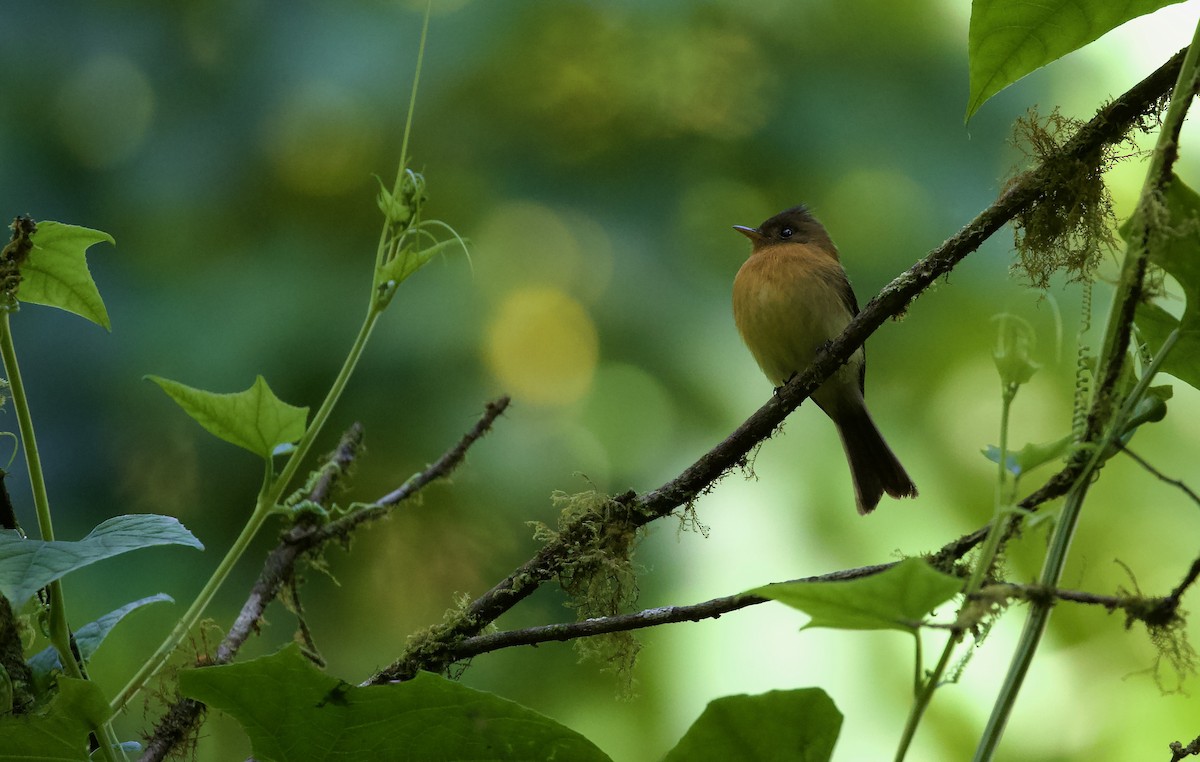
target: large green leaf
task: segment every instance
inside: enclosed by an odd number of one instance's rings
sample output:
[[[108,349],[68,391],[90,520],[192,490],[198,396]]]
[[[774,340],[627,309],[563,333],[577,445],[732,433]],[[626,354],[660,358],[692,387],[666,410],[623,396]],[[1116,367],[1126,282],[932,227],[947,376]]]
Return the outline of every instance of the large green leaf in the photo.
[[[309,408],[287,404],[274,395],[261,374],[249,389],[236,393],[221,394],[201,390],[161,377],[150,375],[145,377],[157,384],[192,418],[217,437],[269,459],[277,446],[297,441],[303,436]]]
[[[973,0],[968,40],[970,92],[966,115],[968,119],[993,95],[1035,70],[1093,41],[1129,20],[1183,0],[1039,0],[1035,2],[1012,0]]]
[[[31,237],[33,248],[25,262],[19,267],[22,278],[17,295],[19,301],[56,307],[84,317],[110,330],[109,317],[98,290],[87,267],[86,250],[95,243],[105,242],[116,245],[114,239],[106,232],[50,221],[44,221],[37,224],[36,232]]]
[[[203,546],[176,518],[151,514],[136,514],[115,517],[104,521],[80,541],[46,541],[23,538],[17,531],[0,529],[0,590],[16,608],[20,606],[42,587],[74,570],[111,557],[141,548],[174,543],[203,550]]]
[[[785,691],[774,691],[754,696],[744,695],[725,697],[712,701],[675,747],[664,757],[664,762],[725,762],[732,759],[741,762],[825,762],[830,759],[842,722],[842,715],[825,692],[817,687]]]
[[[1186,302],[1181,318],[1177,320],[1162,307],[1151,304],[1140,304],[1135,317],[1136,325],[1152,352],[1156,352],[1171,331],[1178,327],[1181,337],[1159,368],[1196,388],[1200,388],[1200,196],[1176,175],[1167,186],[1164,199],[1167,213],[1163,226],[1148,237],[1151,260],[1177,279],[1185,294]],[[1120,227],[1121,236],[1127,241],[1144,234],[1140,216],[1136,215]]]
[[[1176,328],[1180,328],[1179,339],[1159,368],[1195,388],[1200,389],[1200,322],[1194,315],[1190,318],[1186,315],[1182,322],[1156,304],[1139,304],[1135,317],[1135,322],[1152,353],[1156,353],[1171,332]]]
[[[174,602],[170,596],[161,593],[132,602],[113,611],[92,622],[86,624],[74,631],[73,636],[81,658],[85,664],[89,662],[96,651],[114,627],[127,615],[133,611],[146,605],[159,602]],[[40,691],[46,688],[53,673],[62,668],[57,650],[50,645],[27,661],[33,673],[35,683]]]
[[[180,673],[180,690],[186,695],[233,715],[250,737],[255,758],[263,762],[321,762],[325,760],[392,760],[396,762],[436,760],[542,760],[602,761],[610,759],[584,737],[523,706],[425,672],[405,683],[361,688],[352,686],[316,669],[292,643],[273,655],[232,665],[185,670]]]
[[[0,762],[79,762],[87,759],[89,730],[102,724],[109,716],[109,707],[101,689],[93,682],[60,677],[57,682],[58,692],[46,708],[31,715],[15,716],[0,716]]]
[[[934,608],[959,593],[963,585],[962,580],[935,570],[921,559],[910,558],[881,573],[854,580],[834,582],[793,582],[773,584],[747,591],[748,594],[774,599],[805,612],[812,618],[805,627],[823,627],[860,630],[893,629],[913,633]]]

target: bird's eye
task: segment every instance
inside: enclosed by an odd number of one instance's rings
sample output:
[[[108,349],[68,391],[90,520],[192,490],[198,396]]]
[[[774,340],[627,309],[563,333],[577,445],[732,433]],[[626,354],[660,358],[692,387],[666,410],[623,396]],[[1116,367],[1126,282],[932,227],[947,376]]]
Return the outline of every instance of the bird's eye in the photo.
[[[780,234],[781,238],[790,238],[795,232],[792,228],[788,227],[781,228]]]

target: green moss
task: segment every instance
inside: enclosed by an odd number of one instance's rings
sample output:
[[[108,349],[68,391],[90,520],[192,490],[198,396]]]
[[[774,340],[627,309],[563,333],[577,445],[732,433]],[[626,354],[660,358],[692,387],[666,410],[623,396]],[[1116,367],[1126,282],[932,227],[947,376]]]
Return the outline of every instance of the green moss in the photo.
[[[1043,119],[1032,109],[1027,116],[1018,120],[1014,128],[1014,143],[1032,160],[1044,165],[1044,175],[1037,200],[1014,218],[1014,244],[1018,255],[1012,269],[1035,288],[1047,288],[1052,275],[1062,271],[1070,283],[1090,279],[1106,250],[1116,246],[1115,221],[1110,192],[1104,182],[1104,173],[1119,160],[1138,153],[1133,142],[1105,146],[1082,158],[1064,158],[1063,147],[1083,124],[1063,116],[1056,110]]]
[[[561,492],[553,493],[552,499],[561,509],[557,531],[538,524],[534,535],[547,541],[562,539],[570,532],[570,541],[565,544],[565,556],[561,561],[558,580],[569,597],[568,606],[574,609],[579,620],[616,615],[631,608],[638,598],[637,568],[633,561],[633,554],[641,533],[628,503],[591,490],[571,495]],[[631,633],[623,632],[578,639],[574,646],[582,659],[594,660],[618,676],[626,693],[632,692],[632,675],[640,645]]]

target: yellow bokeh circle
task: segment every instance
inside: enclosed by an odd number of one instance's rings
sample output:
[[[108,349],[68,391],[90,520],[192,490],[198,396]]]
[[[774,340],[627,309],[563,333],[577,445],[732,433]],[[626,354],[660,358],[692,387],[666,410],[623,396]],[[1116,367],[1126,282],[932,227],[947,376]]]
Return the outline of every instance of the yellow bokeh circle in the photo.
[[[593,321],[581,304],[562,291],[548,286],[514,290],[504,298],[487,329],[484,352],[487,364],[503,389],[518,399],[541,405],[566,405],[578,400],[587,392],[594,376],[598,358],[598,339]]]

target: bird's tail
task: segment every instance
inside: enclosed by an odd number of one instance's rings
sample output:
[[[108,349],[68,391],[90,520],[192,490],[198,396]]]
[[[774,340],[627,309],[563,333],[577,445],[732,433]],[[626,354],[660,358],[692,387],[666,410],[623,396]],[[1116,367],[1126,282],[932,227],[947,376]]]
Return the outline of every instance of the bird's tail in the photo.
[[[857,508],[860,515],[872,512],[884,493],[896,498],[917,496],[917,488],[878,430],[865,406],[859,405],[847,410],[843,410],[836,421],[854,482]]]

